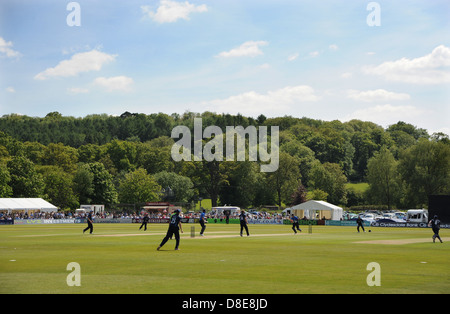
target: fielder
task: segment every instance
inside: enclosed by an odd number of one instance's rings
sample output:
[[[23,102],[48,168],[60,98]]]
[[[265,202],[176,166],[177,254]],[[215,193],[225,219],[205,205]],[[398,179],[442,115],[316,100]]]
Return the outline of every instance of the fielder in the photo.
[[[435,243],[435,239],[438,238],[442,244],[443,242],[439,235],[440,225],[440,220],[439,220],[437,215],[435,215],[434,218],[429,221],[428,226],[431,227],[434,233],[432,237],[433,241],[433,243]]]
[[[167,242],[172,235],[175,235],[176,243],[175,250],[178,250],[179,245],[180,241],[180,230],[182,234],[183,232],[181,222],[180,211],[178,208],[172,216],[171,216],[168,230],[166,235],[157,249],[158,250]]]

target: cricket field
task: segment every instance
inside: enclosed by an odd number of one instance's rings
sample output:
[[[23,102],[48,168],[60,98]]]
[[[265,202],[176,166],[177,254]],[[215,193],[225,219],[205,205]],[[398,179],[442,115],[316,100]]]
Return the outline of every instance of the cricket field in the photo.
[[[239,225],[208,224],[203,238],[199,236],[200,225],[196,224],[183,224],[184,232],[181,236],[180,250],[174,251],[175,239],[169,240],[160,251],[155,250],[167,232],[167,224],[148,224],[148,231],[138,230],[141,224],[94,224],[94,234],[82,234],[86,224],[20,225],[0,225],[0,294],[84,294],[88,293],[129,294],[341,294],[383,294],[450,293],[450,229],[441,229],[440,235],[445,243],[433,242],[431,228],[367,228],[365,233],[356,231],[356,227],[314,226],[311,234],[304,225],[303,232],[295,235],[290,225],[249,225],[250,236],[239,237]],[[195,237],[191,233],[191,226],[195,226]]]

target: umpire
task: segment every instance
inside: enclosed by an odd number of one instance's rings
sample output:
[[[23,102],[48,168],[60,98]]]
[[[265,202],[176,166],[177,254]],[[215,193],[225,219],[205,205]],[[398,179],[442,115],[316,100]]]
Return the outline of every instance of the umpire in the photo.
[[[180,241],[180,230],[182,234],[183,232],[181,222],[180,211],[181,210],[177,209],[170,219],[169,226],[167,233],[165,237],[157,249],[158,250],[173,236],[171,235],[175,235],[176,243],[175,250],[178,250],[179,245]]]
[[[243,229],[245,228],[248,237],[249,235],[249,233],[247,225],[247,219],[244,210],[241,210],[241,214],[239,215],[240,225],[240,235],[242,238],[243,234]]]

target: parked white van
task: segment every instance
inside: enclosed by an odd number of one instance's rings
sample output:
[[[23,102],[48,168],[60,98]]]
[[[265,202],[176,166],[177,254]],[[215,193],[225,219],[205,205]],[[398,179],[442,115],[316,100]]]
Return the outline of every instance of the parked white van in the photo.
[[[428,223],[428,210],[426,209],[411,209],[407,211],[406,216],[406,221],[408,222],[415,223],[419,223],[423,222],[424,223]]]

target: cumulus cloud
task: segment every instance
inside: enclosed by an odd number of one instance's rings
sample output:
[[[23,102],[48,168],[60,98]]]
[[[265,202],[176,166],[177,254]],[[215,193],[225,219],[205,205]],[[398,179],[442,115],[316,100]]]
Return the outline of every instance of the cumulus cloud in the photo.
[[[48,79],[52,77],[64,77],[77,76],[79,73],[93,71],[99,71],[103,65],[115,60],[116,55],[112,55],[98,51],[95,49],[88,52],[79,53],[75,54],[68,60],[62,60],[59,64],[52,68],[48,68],[45,70],[37,74],[34,78],[38,80],[44,80]]]
[[[207,12],[208,10],[207,6],[203,4],[197,6],[188,2],[188,1],[183,2],[179,2],[168,0],[161,0],[156,12],[152,11],[151,7],[147,5],[141,6],[141,9],[144,14],[153,20],[159,23],[170,23],[175,22],[180,19],[189,20],[190,13],[196,13]]]
[[[12,49],[13,45],[14,44],[10,41],[8,41],[8,42],[1,37],[0,38],[0,54],[9,58],[18,57],[21,55],[19,52]]]
[[[379,124],[385,127],[392,124],[396,123],[399,121],[414,121],[421,118],[422,116],[430,113],[429,111],[412,106],[408,105],[400,106],[394,106],[390,104],[385,104],[361,109],[357,110],[344,118],[343,121],[348,121],[353,119],[357,119],[365,121],[371,121],[375,123]]]
[[[132,78],[124,76],[117,76],[113,77],[108,77],[110,78],[103,77],[99,77],[94,80],[94,85],[100,86],[104,88],[105,90],[109,92],[118,91],[129,92],[132,90],[132,86],[134,82]]]
[[[421,57],[412,59],[404,58],[394,61],[385,62],[377,66],[369,66],[363,67],[362,71],[367,74],[379,75],[390,81],[395,81],[418,84],[435,84],[450,83],[450,73],[449,69],[450,65],[450,48],[443,45],[440,45],[434,49],[431,53]]]
[[[233,57],[254,57],[260,55],[264,54],[263,53],[260,49],[261,46],[269,45],[267,41],[247,41],[238,47],[230,50],[231,51],[225,51],[218,54],[218,57],[228,58]]]
[[[387,91],[383,89],[378,89],[376,90],[361,91],[355,90],[347,90],[347,97],[353,99],[357,101],[371,102],[372,101],[378,101],[401,100],[409,100],[411,95],[404,93],[398,93]]]
[[[298,86],[289,86],[263,94],[252,91],[229,97],[225,99],[218,99],[202,103],[206,106],[208,110],[213,111],[233,113],[240,113],[246,115],[256,115],[262,112],[266,112],[281,113],[297,103],[306,102],[315,102],[320,98],[315,94],[314,89],[306,85],[300,85]]]

